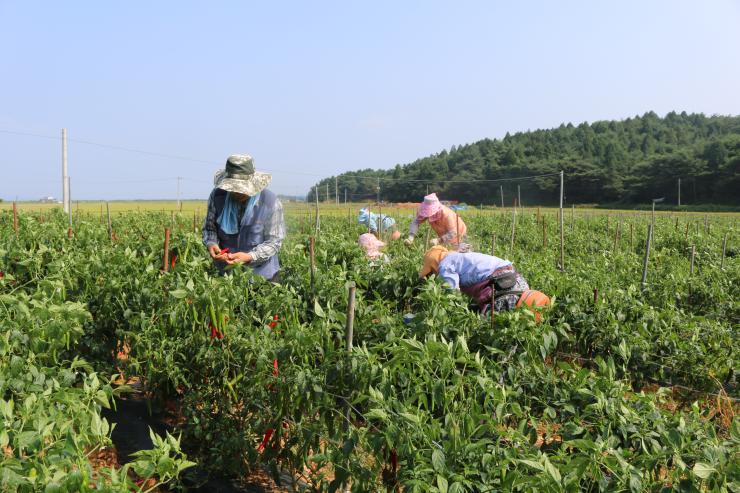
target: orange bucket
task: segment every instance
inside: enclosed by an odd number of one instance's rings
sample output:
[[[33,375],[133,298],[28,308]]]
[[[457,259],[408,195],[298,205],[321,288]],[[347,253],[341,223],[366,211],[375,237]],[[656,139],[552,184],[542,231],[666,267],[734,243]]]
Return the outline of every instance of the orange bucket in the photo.
[[[517,309],[523,305],[526,306],[535,313],[535,318],[537,322],[541,322],[541,314],[537,308],[551,304],[550,303],[550,298],[542,292],[535,290],[526,290],[521,295],[516,305]]]

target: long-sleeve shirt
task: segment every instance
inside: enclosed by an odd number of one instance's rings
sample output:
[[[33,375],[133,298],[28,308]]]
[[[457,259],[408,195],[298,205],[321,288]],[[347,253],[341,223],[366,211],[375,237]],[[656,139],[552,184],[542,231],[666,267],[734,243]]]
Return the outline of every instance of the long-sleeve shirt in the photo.
[[[459,244],[457,237],[459,228],[459,235],[461,239],[464,238],[467,232],[467,228],[463,220],[451,209],[443,205],[441,211],[441,217],[437,220],[433,220],[433,217],[428,219],[430,226],[435,232],[443,243],[452,244]],[[422,218],[418,216],[412,221],[408,235],[415,236],[420,224],[427,220],[427,218]]]
[[[363,224],[369,228],[370,232],[377,233],[378,224],[380,221],[381,228],[384,233],[392,229],[395,225],[395,219],[391,217],[384,214],[381,215],[376,213],[369,212],[366,216],[362,217],[360,224]]]
[[[438,271],[441,278],[453,289],[460,289],[460,287],[470,286],[482,282],[492,274],[495,270],[512,265],[510,261],[493,256],[475,252],[464,253],[450,252],[440,261]]]
[[[252,264],[258,265],[265,262],[271,257],[278,253],[285,235],[285,227],[283,210],[283,206],[279,199],[275,199],[275,203],[272,212],[268,217],[264,224],[264,241],[248,252],[253,258]],[[219,243],[217,228],[218,230],[216,206],[213,199],[215,191],[215,188],[209,197],[207,213],[202,231],[202,237],[204,245],[209,246],[213,244],[218,245]],[[245,204],[239,204],[237,218],[240,225],[245,209]],[[255,205],[255,209],[259,204],[260,197]]]

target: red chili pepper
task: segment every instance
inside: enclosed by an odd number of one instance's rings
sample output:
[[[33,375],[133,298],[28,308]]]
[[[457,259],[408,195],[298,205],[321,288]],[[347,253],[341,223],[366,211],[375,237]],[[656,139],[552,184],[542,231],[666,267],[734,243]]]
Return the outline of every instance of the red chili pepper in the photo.
[[[211,339],[215,338],[220,340],[223,339],[224,335],[216,328],[212,322],[209,322],[209,327],[211,331]]]
[[[272,373],[273,377],[277,377],[278,375],[278,361],[279,360],[275,359],[273,361],[273,371]]]
[[[262,452],[269,441],[272,435],[274,430],[272,428],[268,428],[265,433],[262,441],[258,448],[258,452]]]
[[[278,320],[279,322],[279,317],[277,314],[273,316],[272,322],[271,322],[267,325],[271,328],[275,328],[277,325]]]
[[[171,269],[174,269],[176,262],[177,256],[175,255],[173,255],[171,261]]]

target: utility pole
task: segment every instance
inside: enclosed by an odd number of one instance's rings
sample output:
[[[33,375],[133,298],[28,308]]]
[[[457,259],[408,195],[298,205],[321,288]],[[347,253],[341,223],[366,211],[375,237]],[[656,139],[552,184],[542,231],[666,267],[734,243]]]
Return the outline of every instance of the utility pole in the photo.
[[[501,204],[501,206],[502,210],[503,209],[505,205],[504,202],[504,198],[503,187],[504,186],[500,185]]]
[[[347,190],[345,187],[344,192],[344,203],[347,204]]]
[[[377,204],[380,205],[380,179],[378,176],[377,181],[376,189],[377,195]]]
[[[65,128],[61,129],[62,135],[62,172],[63,194],[63,209],[65,213],[69,212],[71,209],[69,197],[68,163],[67,156],[67,132]]]
[[[327,180],[326,185],[326,198],[327,204],[329,201],[329,185]]]
[[[677,206],[680,207],[681,205],[681,180],[682,179],[678,178],[677,195]]]
[[[338,179],[339,178],[335,177],[335,201],[337,205],[339,204],[338,191]]]

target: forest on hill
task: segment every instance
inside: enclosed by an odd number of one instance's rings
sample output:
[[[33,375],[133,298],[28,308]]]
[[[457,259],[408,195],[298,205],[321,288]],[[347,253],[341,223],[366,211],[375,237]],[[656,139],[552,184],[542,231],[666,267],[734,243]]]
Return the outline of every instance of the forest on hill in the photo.
[[[740,204],[740,116],[712,116],[671,112],[662,118],[653,112],[619,121],[600,121],[576,125],[563,123],[557,128],[507,134],[503,139],[486,139],[452,148],[389,170],[364,169],[322,179],[308,194],[308,201],[315,200],[314,191],[318,190],[319,200],[344,201],[345,193],[349,201],[375,200],[380,185],[380,200],[392,202],[419,202],[427,190],[437,192],[439,198],[477,204],[500,204],[500,187],[503,187],[506,205],[511,206],[519,185],[523,205],[557,204],[559,177],[522,178],[565,172],[565,200],[567,204],[631,204],[650,203],[652,198],[665,197],[666,203],[676,204],[679,178],[681,182],[681,204]]]

